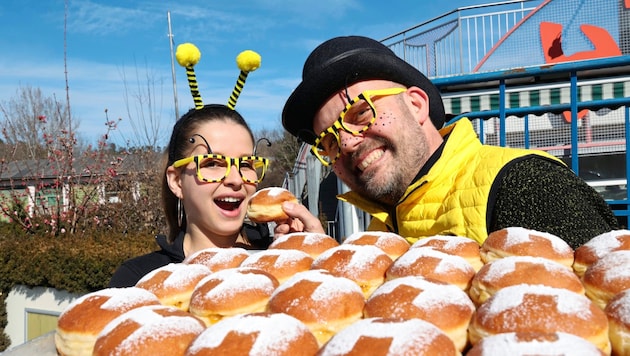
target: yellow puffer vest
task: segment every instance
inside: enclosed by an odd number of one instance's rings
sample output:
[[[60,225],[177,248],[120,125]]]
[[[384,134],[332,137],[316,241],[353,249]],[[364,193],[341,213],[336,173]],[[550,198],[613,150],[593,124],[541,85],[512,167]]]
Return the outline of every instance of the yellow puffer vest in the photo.
[[[506,148],[481,144],[469,120],[463,119],[440,130],[442,136],[450,134],[441,156],[427,174],[411,184],[396,206],[395,216],[383,206],[359,196],[355,191],[337,196],[340,200],[348,202],[369,213],[373,217],[368,230],[394,231],[406,238],[411,244],[421,238],[436,235],[455,235],[469,237],[481,244],[488,236],[486,221],[490,192],[496,177],[506,164],[518,158],[534,154],[539,155],[561,162],[556,158],[542,151]]]

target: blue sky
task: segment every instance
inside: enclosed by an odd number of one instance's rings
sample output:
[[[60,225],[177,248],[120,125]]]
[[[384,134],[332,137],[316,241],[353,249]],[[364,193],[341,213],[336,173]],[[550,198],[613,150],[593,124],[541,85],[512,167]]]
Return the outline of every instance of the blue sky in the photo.
[[[105,108],[110,119],[122,119],[117,130],[111,134],[112,141],[121,146],[134,141],[133,117],[140,118],[139,103],[134,98],[139,86],[155,85],[153,98],[156,116],[160,118],[160,140],[165,146],[175,119],[175,110],[167,16],[169,11],[175,46],[185,42],[193,42],[203,54],[195,69],[204,103],[226,103],[238,76],[235,58],[242,51],[248,49],[258,52],[262,58],[261,68],[250,74],[236,107],[255,131],[281,129],[280,116],[284,101],[299,82],[304,61],[312,49],[324,40],[341,35],[361,35],[381,39],[459,7],[491,2],[479,0],[461,0],[439,1],[401,0],[387,1],[327,0],[304,1],[296,0],[225,0],[189,2],[166,0],[68,0],[67,37],[67,70],[73,119],[79,122],[78,134],[81,140],[92,143],[105,133]],[[64,35],[65,0],[1,0],[0,5],[0,49],[0,104],[16,97],[19,88],[30,87],[41,89],[43,96],[65,100]],[[178,110],[180,115],[193,106],[184,69],[175,64]],[[149,114],[144,105],[144,116]]]

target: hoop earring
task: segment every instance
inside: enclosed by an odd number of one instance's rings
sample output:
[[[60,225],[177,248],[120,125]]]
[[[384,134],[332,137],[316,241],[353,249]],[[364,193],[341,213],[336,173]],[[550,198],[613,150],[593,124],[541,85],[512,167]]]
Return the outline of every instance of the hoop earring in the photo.
[[[177,211],[178,227],[180,227],[181,228],[184,217],[184,210],[181,203],[181,199],[178,199],[177,202]]]

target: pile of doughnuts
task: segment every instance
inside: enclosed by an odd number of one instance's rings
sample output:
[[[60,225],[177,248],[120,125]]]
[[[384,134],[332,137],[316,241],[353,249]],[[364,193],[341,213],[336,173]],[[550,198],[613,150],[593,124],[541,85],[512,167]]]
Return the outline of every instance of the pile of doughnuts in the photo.
[[[596,237],[575,251],[557,236],[520,227],[510,227],[491,233],[482,245],[462,236],[439,235],[421,239],[411,245],[401,236],[391,233],[359,232],[339,241],[326,234],[300,232],[279,236],[266,251],[244,251],[239,248],[201,250],[181,263],[161,267],[146,275],[135,287],[106,289],[87,294],[70,305],[59,317],[55,338],[59,355],[126,354],[155,354],[155,347],[171,355],[236,354],[263,355],[304,355],[403,354],[426,355],[571,354],[578,350],[589,355],[630,355],[630,255],[629,230],[612,231]]]

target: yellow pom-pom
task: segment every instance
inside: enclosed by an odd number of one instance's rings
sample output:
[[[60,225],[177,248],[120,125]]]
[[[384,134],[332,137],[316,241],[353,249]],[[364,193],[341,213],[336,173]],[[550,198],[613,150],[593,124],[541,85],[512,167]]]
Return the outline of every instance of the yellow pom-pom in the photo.
[[[251,50],[245,50],[238,55],[236,59],[237,65],[239,69],[243,71],[248,72],[254,71],[260,67],[261,63],[261,56],[257,53]]]
[[[190,43],[184,43],[179,45],[178,46],[176,52],[176,59],[179,64],[184,67],[191,67],[195,65],[199,62],[201,55],[200,51],[194,44]]]

